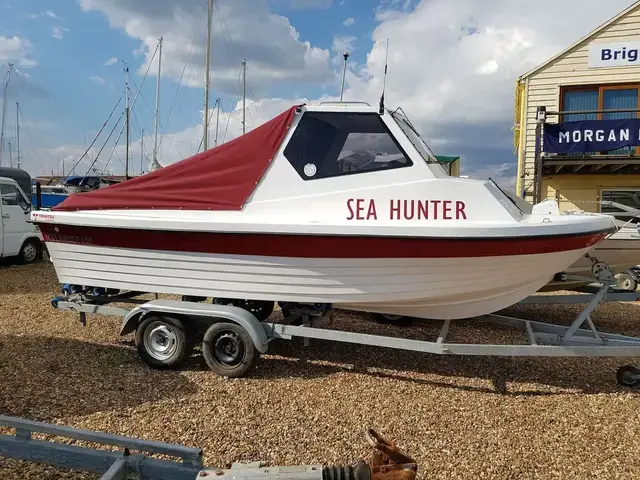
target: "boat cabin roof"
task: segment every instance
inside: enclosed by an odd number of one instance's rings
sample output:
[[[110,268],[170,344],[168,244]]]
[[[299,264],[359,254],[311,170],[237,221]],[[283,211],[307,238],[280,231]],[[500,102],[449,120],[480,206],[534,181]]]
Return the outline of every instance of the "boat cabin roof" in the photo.
[[[331,188],[332,178],[350,175],[401,169],[427,162],[431,170],[421,170],[420,175],[431,177],[446,176],[436,158],[400,109],[380,114],[378,109],[363,102],[325,102],[312,105],[295,105],[271,120],[241,136],[211,149],[142,176],[109,187],[72,195],[53,209],[58,211],[116,209],[242,210],[266,176],[281,175],[287,168],[285,177],[289,178],[295,169],[294,176],[314,191]],[[327,179],[319,186],[315,180]]]

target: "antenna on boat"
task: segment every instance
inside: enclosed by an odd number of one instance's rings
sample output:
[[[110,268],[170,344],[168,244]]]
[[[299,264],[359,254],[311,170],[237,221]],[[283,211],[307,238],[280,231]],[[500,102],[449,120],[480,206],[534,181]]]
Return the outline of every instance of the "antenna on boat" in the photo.
[[[379,114],[382,115],[384,114],[384,97],[386,86],[387,73],[388,67],[388,56],[389,44],[389,40],[387,37],[386,48],[385,61],[383,81],[383,87],[379,105]]]
[[[347,61],[350,54],[347,50],[343,55],[344,59],[343,74],[342,79],[341,90],[340,99],[341,103],[343,101],[343,97],[345,82],[346,73],[347,65]]]

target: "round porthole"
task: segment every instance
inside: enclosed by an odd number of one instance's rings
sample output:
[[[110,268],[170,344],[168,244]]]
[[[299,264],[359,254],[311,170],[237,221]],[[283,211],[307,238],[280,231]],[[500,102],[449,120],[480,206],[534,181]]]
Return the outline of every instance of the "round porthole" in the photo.
[[[309,163],[304,166],[304,174],[308,177],[313,177],[317,172],[317,168],[315,164]]]

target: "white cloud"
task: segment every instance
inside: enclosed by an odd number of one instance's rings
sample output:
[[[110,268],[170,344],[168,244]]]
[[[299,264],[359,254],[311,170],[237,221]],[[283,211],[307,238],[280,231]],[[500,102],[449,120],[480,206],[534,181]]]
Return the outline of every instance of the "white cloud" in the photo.
[[[350,18],[347,18],[342,22],[343,26],[348,27],[354,25],[356,22],[354,18],[352,17],[348,17]]]
[[[354,43],[358,38],[354,36],[340,36],[338,37],[334,37],[332,46],[332,50],[337,54],[341,55],[347,51],[351,53],[354,49]]]
[[[93,82],[99,85],[105,85],[108,83],[103,77],[96,75],[92,76],[90,76],[89,79]]]
[[[271,13],[266,1],[244,0],[214,2],[212,38],[213,49],[211,70],[217,88],[229,94],[235,89],[242,58],[247,60],[254,89],[277,85],[283,82],[305,84],[313,83],[320,84],[334,80],[330,65],[330,51],[318,48],[303,40],[287,18]],[[131,37],[141,41],[138,52],[144,53],[145,60],[139,69],[140,74],[146,71],[157,45],[157,38],[163,35],[163,76],[178,80],[187,64],[183,81],[191,86],[201,88],[204,75],[204,62],[206,38],[206,19],[204,3],[190,0],[138,0],[134,2],[119,0],[79,0],[83,11],[101,11],[106,15],[112,27],[122,29]],[[321,6],[325,1],[296,0],[299,6]]]
[[[68,29],[61,27],[54,27],[52,31],[52,37],[56,39],[61,39],[63,38],[65,33],[68,32]]]
[[[535,11],[527,3],[508,0],[457,0],[423,0],[416,6],[404,0],[386,0],[377,11],[378,25],[372,35],[374,41],[362,65],[349,62],[345,99],[366,101],[376,106],[382,89],[386,38],[390,39],[386,103],[388,107],[402,106],[436,153],[462,155],[463,174],[481,178],[493,177],[503,185],[511,184],[514,174],[515,160],[512,155],[513,84],[518,76],[565,48],[579,38],[629,5],[631,0],[614,0],[592,3],[585,9],[581,0],[539,0]],[[220,3],[237,65],[247,56],[254,83],[264,85],[277,79],[287,81],[294,70],[293,79],[310,85],[319,71],[326,77],[330,66],[331,94],[338,94],[341,61],[332,65],[329,52],[302,42],[288,20],[266,13],[263,4],[246,20],[239,14],[247,11],[247,2]],[[149,19],[132,10],[139,3],[122,0],[80,0],[84,9],[101,9],[106,12],[112,25],[122,27],[132,36],[141,39],[148,63],[159,34],[171,33],[172,41],[168,41],[169,75],[174,78],[181,71],[198,15],[185,6],[171,10],[182,14],[162,14],[177,0],[153,0],[159,7],[146,11],[161,12]],[[201,126],[196,126],[165,136],[160,151],[162,164],[167,164],[195,153],[201,138]],[[250,127],[279,113],[300,99],[263,98],[249,101],[253,119],[247,119]],[[235,82],[234,64],[224,60],[229,56],[214,49],[214,79]],[[221,114],[221,138],[229,120],[226,141],[239,134],[241,112],[237,109],[230,114]],[[339,61],[343,49],[352,47],[356,38],[341,37],[333,41],[332,50]],[[192,84],[201,88],[201,72],[196,65]],[[204,45],[200,40],[195,48],[200,63]],[[223,37],[215,37],[215,46],[225,45]],[[267,26],[257,28],[258,19],[267,20]]]
[[[57,20],[61,20],[59,19],[61,18],[52,11],[47,9],[42,12],[34,14],[26,14],[26,18],[27,17],[31,19],[36,19],[42,17],[46,17]]]
[[[112,57],[105,61],[104,66],[111,66],[117,63],[118,59],[116,57]]]
[[[0,36],[0,63],[12,62],[21,67],[26,68],[35,67],[38,63],[30,57],[32,50],[32,43],[27,39],[16,36],[8,37]]]

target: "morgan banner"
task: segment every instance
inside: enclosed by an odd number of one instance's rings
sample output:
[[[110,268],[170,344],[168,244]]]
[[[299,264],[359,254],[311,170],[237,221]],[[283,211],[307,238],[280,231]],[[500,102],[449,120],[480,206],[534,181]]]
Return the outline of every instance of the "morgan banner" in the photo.
[[[543,151],[547,153],[573,153],[596,152],[605,152],[632,146],[640,146],[640,119],[623,119],[619,120],[587,120],[544,125],[543,144]]]

